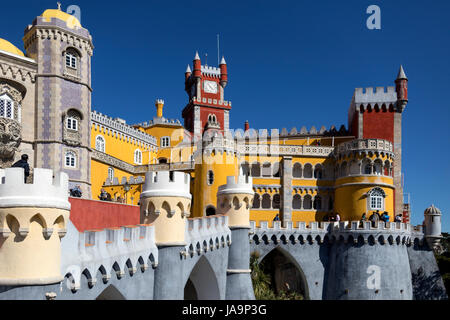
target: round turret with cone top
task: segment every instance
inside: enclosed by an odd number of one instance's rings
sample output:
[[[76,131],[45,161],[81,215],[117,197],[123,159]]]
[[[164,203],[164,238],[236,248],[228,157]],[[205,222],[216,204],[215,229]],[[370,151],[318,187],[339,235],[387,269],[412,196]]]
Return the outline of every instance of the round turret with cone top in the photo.
[[[194,58],[193,63],[194,68],[193,73],[194,77],[199,78],[201,78],[201,61],[198,52],[196,52],[196,54]]]
[[[220,84],[224,89],[226,86],[228,81],[227,68],[226,62],[223,56],[222,59],[220,63],[220,69],[221,73],[220,80]]]

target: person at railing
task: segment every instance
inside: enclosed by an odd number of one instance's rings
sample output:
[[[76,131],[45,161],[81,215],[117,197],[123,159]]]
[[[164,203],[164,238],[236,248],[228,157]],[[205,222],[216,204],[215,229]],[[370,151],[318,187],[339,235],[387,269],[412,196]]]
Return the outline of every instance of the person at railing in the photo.
[[[397,214],[394,219],[395,222],[402,222],[402,214]]]
[[[339,213],[336,212],[335,215],[335,221],[338,222],[341,220]]]
[[[82,194],[82,192],[79,185],[76,185],[74,188],[70,189],[70,195],[73,197],[81,198]]]
[[[108,195],[106,191],[105,192],[105,188],[104,190],[102,187],[101,192],[99,196],[99,199],[102,201],[107,201],[107,195]]]
[[[274,217],[273,221],[280,221],[280,219],[279,214],[276,214],[275,219]]]
[[[372,214],[369,218],[369,219],[372,223],[372,227],[375,227],[375,225],[380,219],[380,215],[379,217],[378,209],[377,211],[372,213]]]
[[[27,179],[30,174],[30,168],[28,162],[28,156],[27,154],[23,154],[20,160],[16,162],[11,166],[14,168],[23,168],[24,170],[24,183],[26,183]]]
[[[381,220],[385,222],[385,223],[388,222],[389,222],[389,217],[388,212],[384,211],[381,217]]]
[[[367,217],[365,212],[364,212],[361,217],[360,222],[360,226],[363,227],[365,221],[367,221]]]

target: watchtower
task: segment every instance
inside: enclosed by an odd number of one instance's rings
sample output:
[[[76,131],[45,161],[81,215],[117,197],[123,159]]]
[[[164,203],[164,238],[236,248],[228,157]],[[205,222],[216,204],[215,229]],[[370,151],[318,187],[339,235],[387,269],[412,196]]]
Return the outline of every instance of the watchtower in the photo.
[[[61,274],[61,239],[66,233],[66,224],[69,218],[70,204],[68,200],[68,176],[64,173],[57,173],[53,174],[53,170],[36,168],[34,170],[33,184],[24,184],[24,172],[22,168],[10,168],[4,170],[0,168],[0,262],[0,285],[42,285],[60,282],[63,278]]]

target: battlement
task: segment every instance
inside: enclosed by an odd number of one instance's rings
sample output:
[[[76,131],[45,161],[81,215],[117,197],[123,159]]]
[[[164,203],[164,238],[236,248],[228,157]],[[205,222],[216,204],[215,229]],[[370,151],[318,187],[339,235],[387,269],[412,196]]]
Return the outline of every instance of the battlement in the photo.
[[[253,188],[253,184],[252,177],[246,175],[242,175],[242,170],[237,177],[233,176],[227,176],[227,184],[219,186],[217,195],[228,194],[249,194],[254,195]]]
[[[17,207],[33,207],[54,208],[70,210],[70,204],[68,200],[68,194],[69,190],[68,183],[68,174],[60,172],[53,173],[53,170],[47,169],[35,168],[33,174],[33,184],[24,184],[24,170],[21,168],[8,168],[6,169],[0,169],[0,208]]]
[[[195,96],[192,101],[197,104],[203,104],[201,103],[207,104],[211,104],[222,107],[226,107],[231,108],[231,101],[220,100],[208,98],[202,97],[204,98],[198,99]]]
[[[384,87],[376,87],[375,92],[373,87],[369,87],[364,89],[362,88],[356,88],[354,92],[354,101],[356,104],[381,103],[389,104],[397,102],[397,94],[394,86],[390,86],[386,88]]]
[[[185,258],[203,254],[209,251],[217,250],[231,245],[231,232],[228,226],[228,216],[224,215],[216,215],[205,217],[188,219],[188,223],[186,225],[186,243],[185,251],[181,253]]]
[[[146,133],[136,129],[129,125],[123,123],[119,121],[101,113],[97,112],[95,110],[91,112],[91,120],[93,123],[97,123],[112,130],[115,134],[120,133],[124,135],[129,136],[136,139],[153,146],[157,146],[156,138]]]
[[[63,256],[61,263],[64,274],[68,281],[69,288],[73,291],[80,289],[80,282],[84,275],[87,279],[91,287],[96,284],[96,274],[100,270],[102,274],[104,283],[108,282],[113,274],[119,279],[123,278],[127,273],[130,277],[140,269],[142,273],[150,267],[156,268],[158,264],[158,250],[155,244],[155,233],[154,226],[150,225],[133,225],[114,228],[108,228],[100,230],[89,230],[74,235],[78,240],[73,239],[67,242],[63,242],[62,251],[68,253]],[[75,233],[77,231],[72,228],[71,232]]]
[[[161,197],[165,196],[174,197],[182,197],[186,198],[191,199],[192,197],[190,193],[190,176],[188,173],[173,171],[160,171],[156,172],[147,172],[145,176],[145,180],[141,194],[141,198],[153,197]]]
[[[202,74],[209,76],[215,77],[219,78],[221,76],[221,72],[220,68],[205,65],[201,65],[201,70]]]
[[[383,244],[388,241],[391,244],[409,244],[416,239],[423,242],[423,234],[419,228],[412,228],[410,224],[389,222],[389,223],[380,222],[374,225],[369,221],[364,222],[356,221],[326,222],[299,222],[295,228],[292,222],[287,222],[285,227],[282,227],[280,221],[274,221],[271,228],[268,221],[260,221],[260,227],[256,227],[256,221],[250,221],[250,228],[255,235],[252,240],[259,241],[273,241],[277,243],[281,241],[288,241],[305,243],[308,241],[311,243],[317,242],[322,243],[325,241],[332,243],[338,241],[357,243],[359,240],[365,243],[371,242],[376,243],[378,242]]]

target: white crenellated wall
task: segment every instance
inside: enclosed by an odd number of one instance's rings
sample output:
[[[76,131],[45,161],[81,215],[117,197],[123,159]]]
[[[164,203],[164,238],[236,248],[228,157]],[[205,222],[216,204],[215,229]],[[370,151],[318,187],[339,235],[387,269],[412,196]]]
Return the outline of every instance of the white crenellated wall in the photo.
[[[231,245],[231,232],[228,226],[228,216],[219,215],[205,217],[188,219],[188,223],[186,225],[186,230],[185,235],[186,243],[185,250],[181,254],[186,258],[189,256],[200,255],[210,251],[217,250]]]
[[[52,169],[47,169],[35,168],[33,174],[33,184],[24,184],[24,170],[21,168],[8,168],[6,169],[0,169],[0,208],[13,207],[37,207],[54,208],[70,210],[70,204],[68,200],[69,189],[68,188],[68,174],[59,172],[54,174]]]
[[[113,276],[121,279],[126,273],[133,274],[141,269],[143,272],[150,267],[156,268],[158,264],[158,250],[155,244],[155,233],[154,226],[146,225],[140,225],[126,226],[115,228],[108,228],[101,230],[78,232],[71,222],[69,223],[67,236],[62,242],[62,251],[61,272],[66,278],[65,285],[71,290],[75,291],[79,289],[82,275],[84,273],[91,285],[95,285],[95,281],[96,275],[99,270],[103,275],[103,279],[107,282]]]
[[[173,171],[172,172],[166,171],[161,171],[157,172],[147,172],[145,177],[145,181],[142,188],[141,199],[151,197],[159,197],[163,196],[180,197],[191,199],[192,197],[190,193],[190,175],[186,173]]]

